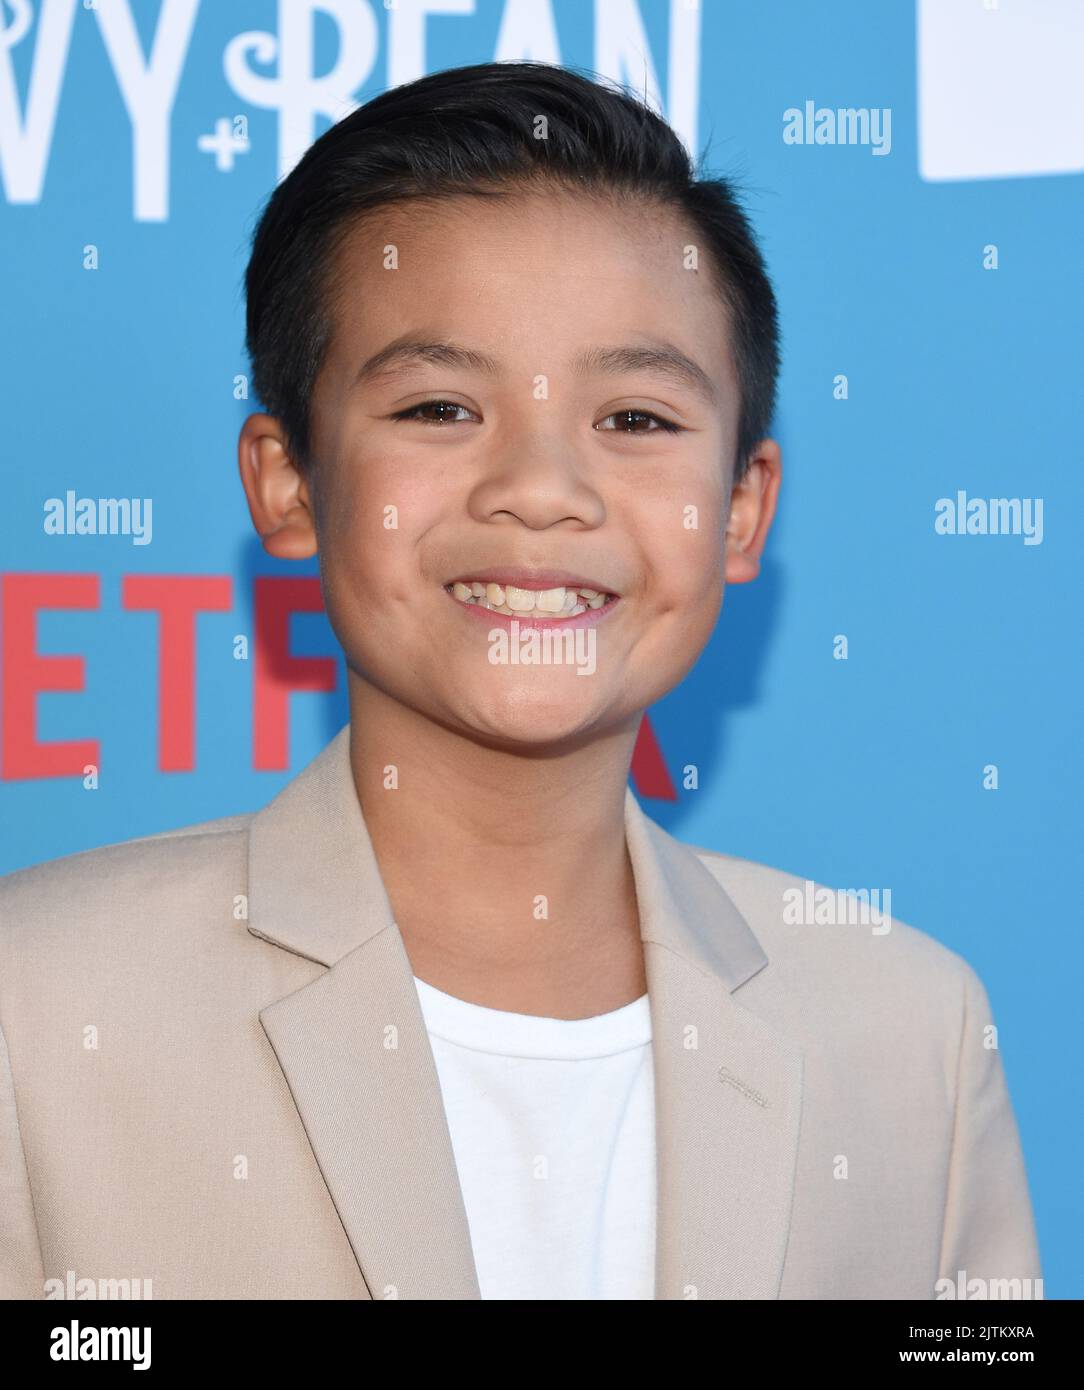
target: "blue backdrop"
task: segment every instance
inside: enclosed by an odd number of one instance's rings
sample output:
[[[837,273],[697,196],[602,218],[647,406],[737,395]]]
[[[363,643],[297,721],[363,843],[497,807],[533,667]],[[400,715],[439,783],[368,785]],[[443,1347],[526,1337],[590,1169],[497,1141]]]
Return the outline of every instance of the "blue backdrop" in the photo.
[[[965,955],[988,986],[1027,1158],[1049,1297],[1081,1296],[1081,1054],[1075,1022],[1084,954],[1069,895],[1081,857],[1078,568],[1084,498],[1080,396],[1084,200],[1084,4],[1069,0],[845,0],[703,0],[428,1],[326,0],[132,0],[8,0],[0,5],[0,219],[3,428],[3,831],[0,870],[264,804],[347,720],[341,665],[333,692],[290,696],[287,767],[254,767],[254,660],[238,659],[237,636],[253,637],[256,577],[317,573],[269,561],[253,537],[236,471],[236,433],[249,410],[240,279],[260,202],[332,116],[422,72],[495,58],[539,58],[594,69],[645,92],[712,167],[742,181],[781,301],[785,359],[776,432],[785,452],[783,500],[758,582],[728,591],[719,630],[695,671],[650,716],[676,801],[645,798],[647,811],[678,836],[836,886],[890,886],[893,914]],[[160,770],[159,617],[137,609],[139,576],[221,576],[216,603],[195,620],[195,721],[190,771]],[[67,534],[68,497],[152,499],[149,533]],[[101,772],[96,790],[28,749],[33,718],[41,745],[91,740]],[[320,613],[289,620],[292,655],[333,657],[336,643]],[[964,534],[944,533],[947,498]],[[47,530],[53,498],[61,534]]]

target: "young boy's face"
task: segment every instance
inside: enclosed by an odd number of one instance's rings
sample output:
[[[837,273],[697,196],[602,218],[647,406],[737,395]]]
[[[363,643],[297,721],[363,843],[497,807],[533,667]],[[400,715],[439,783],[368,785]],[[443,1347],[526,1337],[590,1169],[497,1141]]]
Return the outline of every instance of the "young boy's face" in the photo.
[[[708,639],[721,607],[727,561],[724,540],[740,401],[724,313],[699,246],[700,271],[686,268],[692,231],[670,215],[551,192],[497,200],[461,199],[382,210],[352,230],[338,257],[334,336],[311,403],[313,470],[298,488],[300,525],[311,508],[327,610],[352,674],[445,726],[500,745],[545,745],[624,726],[686,674]],[[510,633],[511,619],[470,606],[452,583],[507,572],[528,590],[567,588],[545,572],[561,572],[616,598],[568,623],[587,626],[577,639],[586,676],[573,664],[493,664],[490,632]],[[392,360],[379,372],[360,372],[375,355],[403,339],[460,346],[479,359],[436,361],[420,355]],[[700,369],[701,383],[651,362],[613,365],[613,349],[675,348]],[[576,363],[594,349],[611,352],[610,366]]]

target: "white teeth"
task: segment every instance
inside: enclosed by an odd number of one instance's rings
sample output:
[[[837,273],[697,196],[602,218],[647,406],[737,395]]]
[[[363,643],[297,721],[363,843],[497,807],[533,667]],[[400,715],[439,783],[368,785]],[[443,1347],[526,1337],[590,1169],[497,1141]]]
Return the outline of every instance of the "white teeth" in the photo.
[[[566,596],[566,590],[563,586],[540,591],[535,594],[535,607],[538,611],[554,613],[559,613],[563,608]]]
[[[603,607],[608,594],[594,589],[559,586],[542,590],[533,590],[490,582],[484,584],[480,581],[456,581],[450,586],[455,599],[510,616],[527,616],[533,612],[562,618],[574,616]]]
[[[508,586],[506,590],[506,601],[509,607],[516,611],[526,612],[533,611],[535,604],[535,592],[513,586]]]

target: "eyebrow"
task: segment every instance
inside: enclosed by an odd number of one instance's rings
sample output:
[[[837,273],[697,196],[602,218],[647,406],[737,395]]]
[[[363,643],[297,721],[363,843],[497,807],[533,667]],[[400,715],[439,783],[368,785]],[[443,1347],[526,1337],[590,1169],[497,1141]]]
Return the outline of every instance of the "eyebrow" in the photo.
[[[572,361],[572,371],[580,377],[595,372],[611,375],[640,371],[665,378],[692,391],[712,407],[718,405],[718,394],[712,379],[692,358],[671,343],[654,340],[647,344],[631,344],[608,347],[596,346],[580,352]],[[498,362],[487,354],[453,342],[427,341],[412,337],[397,339],[365,361],[357,374],[355,384],[392,376],[418,363],[460,368],[495,378],[500,369]]]

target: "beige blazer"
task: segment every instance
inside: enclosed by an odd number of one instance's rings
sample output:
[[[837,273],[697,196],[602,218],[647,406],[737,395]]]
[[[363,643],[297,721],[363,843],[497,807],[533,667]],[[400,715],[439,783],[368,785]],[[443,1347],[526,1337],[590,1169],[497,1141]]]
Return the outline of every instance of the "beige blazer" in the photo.
[[[389,906],[350,776],[347,728],[263,810],[67,857],[0,878],[0,1295],[12,1298],[141,1292],[157,1299],[479,1299],[479,1290],[442,1096],[408,960]],[[657,1118],[657,1299],[937,1298],[936,1280],[1036,1280],[1040,1270],[1021,1149],[982,983],[963,959],[912,927],[790,924],[784,894],[805,883],[768,866],[684,846],[649,820],[628,794],[627,839],[638,893],[651,1010]]]

